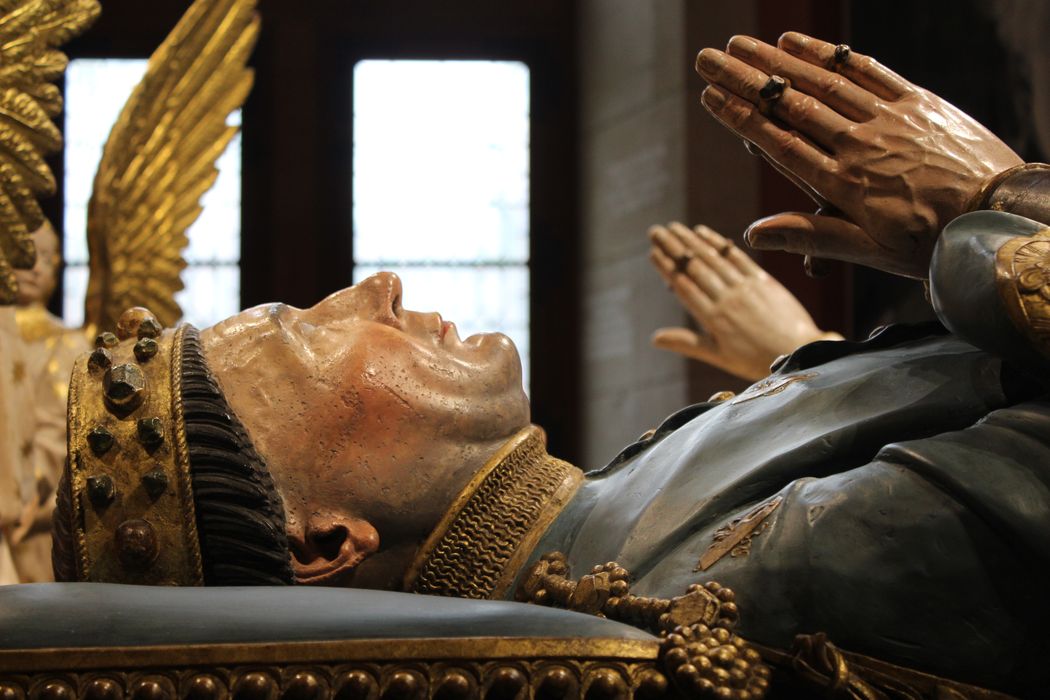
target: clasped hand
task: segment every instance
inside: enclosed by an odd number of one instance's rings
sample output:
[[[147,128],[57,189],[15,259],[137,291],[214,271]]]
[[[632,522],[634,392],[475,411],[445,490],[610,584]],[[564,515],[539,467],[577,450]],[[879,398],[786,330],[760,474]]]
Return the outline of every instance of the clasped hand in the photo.
[[[715,366],[752,382],[768,374],[770,363],[779,355],[790,352],[799,346],[819,339],[842,339],[836,333],[823,333],[793,295],[727,239],[704,225],[690,229],[676,222],[665,226],[652,226],[649,231],[651,262],[702,330],[697,332],[685,327],[658,329],[652,339],[654,345]]]
[[[717,120],[759,149],[764,157],[824,206],[829,204],[843,214],[835,217],[798,213],[780,214],[757,222],[748,229],[747,239],[754,248],[780,250],[859,263],[909,277],[925,278],[935,241],[944,225],[960,214],[989,178],[1022,162],[1014,152],[980,124],[944,100],[904,79],[870,58],[836,46],[791,31],[781,36],[777,48],[746,36],[733,37],[725,52],[707,47],[697,57],[697,71],[709,82],[701,101]],[[784,77],[789,83],[778,99],[760,99],[759,93],[773,75]]]

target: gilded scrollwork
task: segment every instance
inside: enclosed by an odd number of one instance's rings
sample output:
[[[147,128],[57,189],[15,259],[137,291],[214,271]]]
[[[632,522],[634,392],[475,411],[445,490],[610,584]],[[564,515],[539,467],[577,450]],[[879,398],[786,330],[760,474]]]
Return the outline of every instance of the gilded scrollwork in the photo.
[[[693,571],[706,571],[728,553],[732,557],[748,556],[752,541],[769,527],[768,517],[774,513],[784,499],[779,495],[760,504],[743,516],[718,529],[708,550],[703,554]]]
[[[338,656],[340,645],[349,645],[351,660],[280,663],[257,661],[273,652],[246,657],[236,663],[222,662],[222,656],[245,656],[219,644],[210,653],[218,662],[170,664],[158,648],[152,663],[143,662],[144,670],[126,671],[121,663],[76,671],[10,674],[0,671],[0,700],[304,700],[469,700],[477,697],[495,700],[566,700],[574,697],[601,700],[657,699],[669,693],[667,678],[657,669],[654,646],[602,640],[602,653],[589,658],[585,651],[570,653],[580,645],[568,640],[503,640],[496,655],[485,653],[494,647],[491,639],[453,640],[454,653],[441,653],[449,640],[424,639],[312,644],[323,650],[319,657]],[[352,659],[366,645],[373,651],[369,658]],[[107,650],[112,660],[117,660],[122,649]],[[39,652],[57,657],[60,650]],[[280,645],[274,645],[280,659]]]
[[[1039,352],[1050,358],[1050,228],[1029,237],[1014,237],[997,250],[996,261],[998,291],[1009,316],[1017,329],[1031,341]]]

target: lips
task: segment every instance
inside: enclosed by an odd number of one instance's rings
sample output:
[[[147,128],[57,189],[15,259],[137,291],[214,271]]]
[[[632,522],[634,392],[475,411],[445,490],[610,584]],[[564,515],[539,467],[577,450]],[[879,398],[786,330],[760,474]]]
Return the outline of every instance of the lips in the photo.
[[[458,328],[454,322],[444,320],[438,312],[423,312],[405,311],[404,323],[401,329],[408,335],[413,336],[421,340],[427,340],[438,345],[443,345],[447,339],[459,342]]]

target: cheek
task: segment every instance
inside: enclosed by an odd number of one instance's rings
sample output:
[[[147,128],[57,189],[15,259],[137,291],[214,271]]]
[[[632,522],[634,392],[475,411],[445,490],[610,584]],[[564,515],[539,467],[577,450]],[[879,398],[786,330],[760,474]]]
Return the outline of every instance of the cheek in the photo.
[[[443,445],[465,445],[509,436],[528,423],[528,403],[521,386],[517,358],[512,346],[498,343],[458,356],[426,345],[395,330],[380,325],[354,337],[351,343],[346,335],[314,349],[320,362],[317,370],[323,389],[311,396],[309,436],[324,461],[333,469],[353,467],[354,474],[377,485],[399,471],[405,479],[412,479],[418,463]]]
[[[435,389],[414,379],[410,367],[421,359],[410,344],[390,333],[375,332],[338,347],[330,346],[317,368],[319,384],[322,388],[311,400],[312,433],[319,441],[318,448],[329,449],[332,455],[353,452],[372,456],[404,451],[405,442],[414,442],[420,431],[420,421],[426,420],[426,412],[420,409]]]
[[[363,455],[372,463],[393,461],[425,451],[427,440],[436,437],[456,421],[456,414],[465,412],[459,397],[470,384],[469,378],[449,367],[435,368],[435,357],[402,334],[379,329],[337,349],[332,346],[317,369],[325,388],[311,399],[311,412],[314,417],[311,433],[319,440],[318,448],[331,450],[331,454],[353,452]]]
[[[311,398],[309,429],[310,450],[316,457],[306,484],[296,485],[314,494],[313,501],[337,507],[346,505],[348,499],[358,507],[371,503],[386,503],[399,512],[408,507],[401,502],[413,500],[408,496],[425,490],[419,480],[427,471],[420,468],[420,458],[434,448],[434,428],[425,412],[418,409],[424,393],[433,389],[421,386],[410,376],[405,363],[396,359],[405,356],[406,349],[396,343],[372,337],[368,352],[331,352],[320,369],[325,379],[323,389]]]

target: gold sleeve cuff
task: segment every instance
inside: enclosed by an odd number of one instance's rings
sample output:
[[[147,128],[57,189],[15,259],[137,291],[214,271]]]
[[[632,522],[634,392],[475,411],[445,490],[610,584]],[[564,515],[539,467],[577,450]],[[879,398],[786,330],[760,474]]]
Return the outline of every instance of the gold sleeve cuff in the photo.
[[[972,199],[967,211],[987,210],[1002,211],[1022,216],[1050,225],[1050,165],[1041,163],[1025,163],[1002,172],[987,181]]]
[[[1001,246],[996,254],[996,283],[999,296],[1014,326],[1033,346],[1044,357],[1050,359],[1050,229],[1045,229],[1032,236],[1021,236],[1013,238]]]

